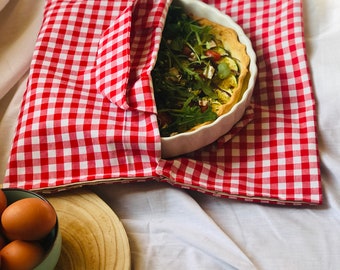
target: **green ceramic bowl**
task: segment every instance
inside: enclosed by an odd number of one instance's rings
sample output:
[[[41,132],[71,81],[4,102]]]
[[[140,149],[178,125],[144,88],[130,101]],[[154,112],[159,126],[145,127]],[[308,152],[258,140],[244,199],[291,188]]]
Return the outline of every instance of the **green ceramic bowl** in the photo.
[[[43,260],[34,270],[39,270],[54,269],[59,259],[61,251],[62,243],[62,239],[61,234],[58,223],[58,216],[57,221],[55,226],[49,234],[42,241],[43,246],[46,251],[45,256]],[[39,198],[43,200],[49,202],[44,197],[36,193],[22,189],[8,189],[4,188],[3,190],[7,198],[8,205],[18,200],[26,198]]]

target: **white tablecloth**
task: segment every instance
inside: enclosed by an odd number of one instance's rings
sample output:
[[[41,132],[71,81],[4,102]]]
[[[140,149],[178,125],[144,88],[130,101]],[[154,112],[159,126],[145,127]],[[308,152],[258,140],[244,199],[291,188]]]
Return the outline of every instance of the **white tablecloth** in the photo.
[[[339,269],[340,261],[340,123],[338,119],[340,114],[340,52],[340,0],[304,0],[304,12],[306,44],[318,110],[319,149],[320,153],[324,201],[323,205],[302,207],[262,205],[213,197],[196,192],[178,189],[164,183],[156,182],[99,186],[93,189],[108,203],[124,224],[130,243],[133,269],[269,269],[293,269],[302,270]],[[2,181],[22,96],[25,87],[28,66],[36,35],[42,17],[43,1],[10,0],[0,14],[0,177]],[[13,22],[11,26],[1,24],[2,18],[11,18]]]

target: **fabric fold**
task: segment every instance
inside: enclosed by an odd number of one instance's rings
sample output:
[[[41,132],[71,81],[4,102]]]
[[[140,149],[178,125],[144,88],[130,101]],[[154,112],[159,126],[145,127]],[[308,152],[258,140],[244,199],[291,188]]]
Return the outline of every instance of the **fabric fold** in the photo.
[[[130,40],[131,24],[132,4],[122,12],[109,28],[104,31],[103,36],[100,40],[98,48],[98,53],[96,61],[96,85],[99,91],[112,102],[122,109],[128,109],[129,107],[127,100],[126,94],[129,76],[130,76]]]
[[[153,113],[157,113],[156,106],[153,95],[151,72],[156,60],[167,8],[167,1],[156,1],[140,0],[132,3],[118,16],[104,32],[99,44],[96,62],[96,85],[99,91],[112,102],[122,109],[133,109]],[[148,43],[148,47],[144,46]]]

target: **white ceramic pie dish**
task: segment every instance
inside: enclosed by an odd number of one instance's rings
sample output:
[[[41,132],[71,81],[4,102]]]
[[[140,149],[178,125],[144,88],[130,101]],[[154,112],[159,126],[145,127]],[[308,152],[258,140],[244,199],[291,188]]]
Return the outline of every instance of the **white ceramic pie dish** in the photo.
[[[256,56],[249,39],[245,34],[240,26],[233,21],[229,16],[222,13],[219,10],[200,1],[194,0],[177,0],[189,13],[191,13],[197,17],[201,17],[233,29],[238,33],[239,41],[245,45],[247,53],[250,58],[250,63],[249,67],[250,76],[247,89],[245,91],[240,101],[227,113],[221,116],[210,124],[201,127],[193,131],[182,133],[169,137],[161,137],[162,158],[170,158],[191,152],[201,148],[213,142],[228,132],[242,117],[251,99],[257,75]]]

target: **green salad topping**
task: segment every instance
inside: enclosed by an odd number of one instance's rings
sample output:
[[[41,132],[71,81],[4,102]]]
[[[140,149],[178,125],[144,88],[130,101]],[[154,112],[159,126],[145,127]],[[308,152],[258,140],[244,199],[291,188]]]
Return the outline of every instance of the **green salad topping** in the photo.
[[[220,105],[227,103],[238,83],[239,68],[237,63],[223,46],[222,42],[212,34],[211,27],[207,26],[202,26],[196,21],[190,18],[180,6],[171,5],[167,17],[161,40],[157,61],[152,72],[152,78],[158,114],[158,120],[161,137],[167,137],[179,133],[187,131],[200,124],[213,121],[218,117],[217,112]]]

